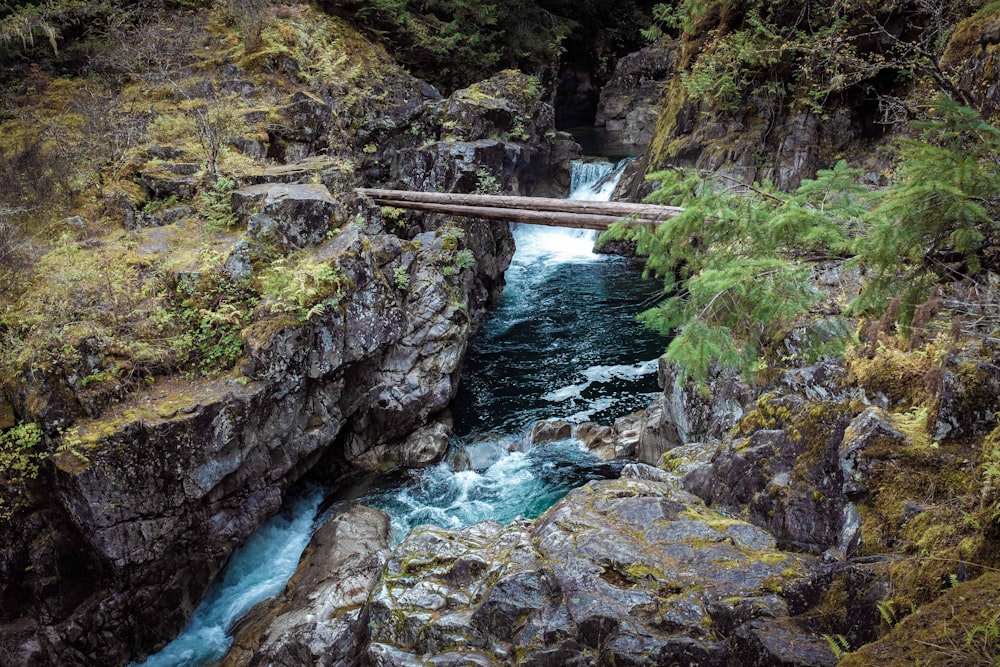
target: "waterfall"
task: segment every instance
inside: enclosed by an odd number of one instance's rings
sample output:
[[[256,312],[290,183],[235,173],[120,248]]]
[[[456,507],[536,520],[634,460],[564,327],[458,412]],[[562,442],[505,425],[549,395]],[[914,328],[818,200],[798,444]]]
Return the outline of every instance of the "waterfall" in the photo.
[[[520,224],[513,228],[517,249],[508,272],[505,294],[471,349],[454,407],[457,436],[446,461],[423,471],[408,471],[391,477],[377,490],[358,499],[360,503],[384,509],[392,516],[393,541],[399,541],[412,526],[426,522],[457,529],[485,519],[508,522],[518,516],[536,517],[566,493],[589,480],[617,476],[622,464],[600,462],[577,441],[565,440],[520,452],[518,444],[526,427],[540,418],[561,417],[576,421],[602,416],[607,421],[645,406],[655,394],[655,359],[664,343],[633,320],[647,288],[622,259],[593,254],[593,231]],[[288,581],[319,520],[315,517],[324,492],[312,487],[287,501],[281,513],[264,523],[231,560],[178,638],[142,664],[151,667],[203,666],[222,658],[233,640],[228,631],[254,604],[278,594]],[[574,162],[572,199],[609,199],[624,164]],[[636,354],[652,360],[634,363]]]
[[[627,158],[615,164],[608,162],[592,162],[574,161],[572,165],[570,190],[569,199],[589,201],[609,201],[625,168],[635,158]]]
[[[592,249],[598,233],[592,230],[542,226],[521,223],[513,226],[516,250],[510,269],[506,276],[508,286],[506,292],[517,292],[521,289],[516,284],[512,286],[511,281],[517,281],[521,272],[533,273],[540,271],[544,272],[567,262],[589,262],[607,259],[594,253]],[[588,201],[609,201],[626,165],[633,160],[629,158],[616,164],[604,161],[598,162],[573,161],[569,199]]]

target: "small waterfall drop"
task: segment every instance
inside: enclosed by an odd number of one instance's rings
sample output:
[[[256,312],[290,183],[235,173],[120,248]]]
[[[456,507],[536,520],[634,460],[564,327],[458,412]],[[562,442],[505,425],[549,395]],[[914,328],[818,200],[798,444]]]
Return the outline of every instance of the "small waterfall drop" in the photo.
[[[515,224],[514,235],[517,249],[508,272],[505,294],[471,347],[453,410],[456,426],[451,451],[444,462],[422,471],[410,471],[387,478],[379,488],[359,498],[357,502],[387,510],[392,518],[392,539],[397,542],[414,526],[429,523],[456,529],[487,519],[508,522],[519,516],[535,518],[570,490],[590,480],[617,476],[621,463],[599,461],[577,441],[567,439],[522,451],[521,442],[525,429],[542,418],[609,421],[647,405],[656,392],[656,361],[665,343],[636,322],[633,316],[652,285],[642,282],[624,260],[593,253],[594,231]],[[278,594],[285,586],[320,519],[315,518],[324,492],[312,487],[288,500],[280,513],[262,525],[230,561],[180,635],[142,665],[149,667],[201,667],[221,659],[233,641],[229,630],[254,604]],[[598,162],[574,163],[572,199],[608,200],[624,165]]]

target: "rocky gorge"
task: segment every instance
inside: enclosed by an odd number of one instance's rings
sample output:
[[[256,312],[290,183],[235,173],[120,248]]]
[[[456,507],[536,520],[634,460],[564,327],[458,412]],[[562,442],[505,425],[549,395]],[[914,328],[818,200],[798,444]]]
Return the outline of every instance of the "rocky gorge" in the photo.
[[[23,475],[8,474],[0,524],[0,663],[22,665],[123,664],[144,659],[177,635],[230,557],[305,479],[346,486],[366,476],[437,464],[449,449],[450,414],[470,342],[500,297],[515,245],[508,226],[376,207],[354,191],[372,185],[447,192],[565,193],[579,146],[556,126],[550,94],[538,78],[510,69],[446,95],[402,70],[386,52],[316,6],[282,4],[276,15],[287,29],[258,53],[236,52],[222,29],[194,31],[170,78],[146,93],[191,108],[202,142],[186,143],[161,121],[158,135],[121,160],[128,177],[105,184],[96,207],[59,224],[69,234],[7,311],[0,331],[10,341],[0,402],[0,425],[41,424]],[[941,664],[980,664],[964,640],[1000,613],[992,581],[999,566],[984,453],[997,443],[1000,359],[992,333],[919,351],[898,349],[878,333],[843,358],[806,359],[803,340],[828,324],[865,277],[848,264],[817,263],[813,278],[833,295],[775,345],[780,359],[752,378],[719,368],[702,384],[660,359],[657,396],[647,408],[604,424],[552,420],[536,423],[520,445],[541,448],[566,438],[624,466],[618,478],[590,482],[570,492],[535,520],[485,521],[460,529],[420,526],[392,544],[386,512],[352,502],[316,530],[283,593],[256,606],[234,626],[225,665],[855,665],[901,654]],[[614,139],[641,152],[618,187],[618,198],[638,200],[652,187],[641,175],[662,163],[693,164],[751,182],[763,176],[790,190],[825,166],[823,156],[872,139],[867,108],[845,105],[827,121],[807,112],[738,118],[676,97],[688,44],[667,40],[621,59],[602,94],[596,120]],[[157,346],[179,323],[200,331],[237,332],[237,350],[215,367],[184,366],[193,343]],[[72,274],[86,253],[98,258],[95,273]],[[191,55],[204,45],[223,54],[207,61]],[[862,161],[876,171],[883,157],[871,149]],[[988,296],[973,303],[984,320],[993,303]],[[69,322],[47,338],[45,318]],[[217,161],[221,177],[206,177],[204,163]],[[984,42],[977,57],[989,62],[994,44]]]

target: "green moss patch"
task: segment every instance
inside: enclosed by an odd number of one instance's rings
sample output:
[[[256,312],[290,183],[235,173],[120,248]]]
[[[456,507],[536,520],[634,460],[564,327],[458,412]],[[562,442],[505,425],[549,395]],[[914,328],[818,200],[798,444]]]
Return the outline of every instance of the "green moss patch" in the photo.
[[[1000,587],[1000,573],[991,572],[971,581],[959,584],[939,597],[936,601],[923,607],[900,623],[884,638],[847,656],[839,663],[840,667],[865,667],[877,664],[886,667],[919,666],[924,667],[964,667],[994,665],[1000,662],[1000,604],[996,594]]]

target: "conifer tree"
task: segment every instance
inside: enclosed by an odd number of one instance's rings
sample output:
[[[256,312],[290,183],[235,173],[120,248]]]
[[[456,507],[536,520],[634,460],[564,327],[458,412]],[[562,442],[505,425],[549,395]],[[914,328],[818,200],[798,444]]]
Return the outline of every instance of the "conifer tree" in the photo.
[[[644,323],[673,337],[665,356],[695,378],[704,379],[716,365],[751,372],[763,356],[824,294],[810,275],[810,265],[820,258],[859,262],[867,279],[859,297],[853,301],[846,314],[872,318],[888,317],[899,326],[899,334],[908,338],[915,311],[928,300],[935,286],[959,280],[976,281],[988,273],[1000,273],[1000,130],[984,121],[976,111],[942,97],[930,118],[914,124],[916,136],[899,142],[899,162],[890,185],[874,192],[859,184],[860,173],[842,162],[806,181],[792,195],[779,192],[767,182],[757,186],[728,183],[717,175],[704,177],[692,171],[666,170],[647,176],[660,184],[648,201],[685,207],[684,213],[657,226],[616,224],[606,237],[635,239],[640,253],[647,254],[646,273],[663,278],[665,300],[639,316]]]

